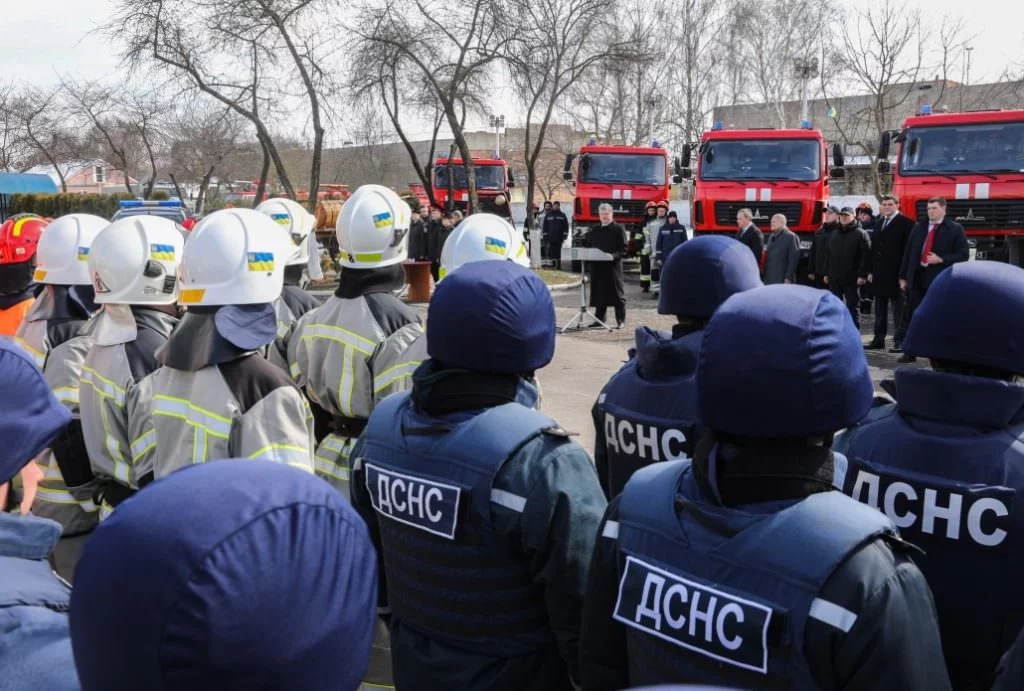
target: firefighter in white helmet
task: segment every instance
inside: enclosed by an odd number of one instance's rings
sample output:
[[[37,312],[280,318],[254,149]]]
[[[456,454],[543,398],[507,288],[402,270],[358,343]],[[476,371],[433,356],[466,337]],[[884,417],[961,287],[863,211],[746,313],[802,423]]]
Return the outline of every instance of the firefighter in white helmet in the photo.
[[[412,210],[394,191],[380,185],[366,185],[357,189],[342,207],[336,227],[342,269],[336,294],[300,320],[288,345],[291,374],[308,395],[319,421],[316,472],[348,497],[348,453],[373,408],[375,382],[384,373],[377,361],[377,353],[385,349],[401,353],[423,332],[417,313],[393,295],[404,283],[403,261],[407,258],[407,239]]]
[[[81,424],[88,456],[85,466],[73,472],[61,467],[70,486],[72,474],[90,480],[95,477],[94,501],[100,508],[100,521],[115,507],[153,477],[138,477],[134,472],[133,455],[146,450],[133,446],[130,431],[135,420],[147,418],[151,403],[150,398],[140,398],[138,382],[158,368],[155,351],[163,345],[178,322],[178,269],[185,239],[175,224],[168,219],[151,216],[132,216],[112,223],[95,238],[88,262],[98,303],[101,310],[92,333],[93,342],[82,367],[80,387]]]
[[[312,268],[310,237],[314,237],[315,219],[298,203],[286,198],[273,198],[263,202],[255,208],[270,218],[284,234],[286,242],[294,246],[294,252],[287,261],[284,270],[284,284],[280,297],[273,302],[277,320],[277,334],[274,342],[267,350],[267,359],[287,372],[288,368],[288,343],[296,322],[306,313],[319,306],[319,302],[303,288],[306,273]]]
[[[48,225],[39,241],[34,281],[45,286],[17,332],[16,340],[43,370],[47,381],[57,397],[72,413],[74,420],[55,440],[51,448],[40,457],[40,464],[45,476],[39,487],[32,509],[35,515],[52,519],[61,524],[64,538],[54,551],[57,570],[62,576],[69,577],[85,535],[94,527],[97,519],[97,508],[90,498],[91,491],[88,487],[74,494],[69,492],[59,469],[57,456],[71,458],[85,454],[78,417],[79,398],[78,377],[87,348],[83,342],[68,342],[90,327],[88,321],[97,309],[87,263],[93,239],[110,222],[100,217],[84,214],[70,214],[59,218]]]
[[[451,232],[442,249],[439,272],[440,280],[465,264],[478,261],[507,260],[529,268],[529,257],[523,237],[508,221],[494,214],[478,213],[469,216]],[[400,347],[395,343],[387,343],[382,346],[376,359],[380,368],[378,376],[375,380],[374,397],[377,402],[394,393],[412,388],[412,374],[422,361],[428,358],[425,332],[408,348]]]
[[[227,209],[210,214],[197,225],[186,242],[181,259],[179,303],[188,310],[156,356],[162,366],[139,383],[139,397],[152,396],[151,415],[131,421],[134,474],[140,478],[152,472],[156,480],[186,465],[228,458],[246,458],[276,461],[312,471],[313,422],[309,405],[287,374],[262,357],[262,349],[275,339],[277,324],[273,304],[282,291],[284,265],[294,250],[267,216],[250,209]]]

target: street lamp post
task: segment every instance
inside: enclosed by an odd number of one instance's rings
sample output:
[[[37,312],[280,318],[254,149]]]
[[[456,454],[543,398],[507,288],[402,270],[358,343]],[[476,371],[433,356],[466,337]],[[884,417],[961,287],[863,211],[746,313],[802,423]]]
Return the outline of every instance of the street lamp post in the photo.
[[[807,89],[809,80],[818,76],[819,60],[815,57],[810,59],[800,58],[795,58],[794,63],[795,77],[801,80],[801,122],[803,123],[809,119],[808,100],[808,93]]]
[[[489,124],[495,131],[495,157],[500,159],[500,132],[505,126],[505,116],[493,114],[489,116]]]

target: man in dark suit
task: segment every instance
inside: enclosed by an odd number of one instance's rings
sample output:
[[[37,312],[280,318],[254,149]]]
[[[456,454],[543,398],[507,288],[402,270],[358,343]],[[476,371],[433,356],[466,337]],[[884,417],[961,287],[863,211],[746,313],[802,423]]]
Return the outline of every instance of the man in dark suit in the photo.
[[[764,237],[762,232],[753,222],[753,214],[750,209],[746,208],[737,211],[737,224],[739,228],[736,239],[748,246],[753,253],[756,261],[760,267],[764,245]]]
[[[874,221],[875,226],[872,235],[870,272],[867,279],[873,288],[875,313],[873,340],[865,348],[875,350],[884,349],[888,326],[890,305],[892,308],[894,332],[894,349],[901,349],[907,325],[903,322],[904,298],[899,283],[903,258],[914,222],[898,211],[898,199],[891,195],[883,195],[881,199],[881,213]]]
[[[960,224],[945,218],[947,201],[941,197],[932,197],[927,204],[928,222],[919,222],[914,225],[903,256],[899,277],[900,288],[908,293],[907,322],[908,327],[917,307],[923,299],[929,287],[939,273],[955,263],[967,261],[969,257],[969,249],[964,229]],[[904,354],[898,361],[904,363],[914,362],[915,358]]]
[[[546,249],[548,256],[554,263],[555,268],[561,270],[561,250],[568,233],[569,223],[566,214],[560,210],[560,202],[555,201],[551,209],[546,211],[542,229]]]

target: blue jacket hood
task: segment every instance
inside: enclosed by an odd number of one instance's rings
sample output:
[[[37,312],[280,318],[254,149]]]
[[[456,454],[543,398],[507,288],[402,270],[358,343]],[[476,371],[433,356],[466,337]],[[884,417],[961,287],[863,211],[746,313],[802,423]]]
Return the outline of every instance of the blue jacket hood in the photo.
[[[703,331],[698,331],[679,338],[673,338],[668,334],[645,327],[638,327],[636,331],[636,358],[639,376],[648,379],[661,379],[695,374],[697,367],[701,345],[703,340]]]
[[[1000,429],[1024,423],[1024,385],[998,380],[920,369],[907,368],[895,371],[896,391],[899,410],[904,417],[916,418],[940,423],[944,426],[965,427],[984,429]]]
[[[95,531],[78,563],[71,603],[71,632],[77,670],[85,691],[174,690],[191,691],[356,689],[367,667],[377,605],[377,559],[365,524],[344,498],[320,478],[282,464],[247,460],[220,460],[183,469],[148,486],[122,504]]]

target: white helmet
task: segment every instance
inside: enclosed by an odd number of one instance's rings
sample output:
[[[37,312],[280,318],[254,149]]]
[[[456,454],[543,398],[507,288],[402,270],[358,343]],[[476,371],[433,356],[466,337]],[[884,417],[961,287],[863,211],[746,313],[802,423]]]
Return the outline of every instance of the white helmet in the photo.
[[[181,266],[181,285],[179,301],[184,306],[209,306],[269,303],[280,297],[283,285],[284,265],[294,250],[294,246],[286,241],[276,224],[264,214],[251,209],[226,209],[212,213],[197,224],[185,244]]]
[[[184,239],[177,225],[169,219],[151,216],[140,215],[127,217],[110,224],[96,236],[89,254],[88,265],[95,291],[95,303],[100,304],[136,304],[163,305],[176,303],[178,295],[178,268],[182,255]]]
[[[315,218],[296,202],[286,198],[273,198],[266,200],[257,206],[256,210],[268,216],[285,231],[290,242],[295,245],[295,251],[292,257],[285,263],[289,266],[298,265],[305,266],[309,260],[309,245],[307,239],[314,229],[315,223]]]
[[[477,213],[469,216],[456,227],[448,237],[443,246],[440,261],[439,277],[442,278],[466,263],[489,260],[509,260],[528,268],[530,263],[525,244],[521,235],[508,221],[496,215],[484,213]]]
[[[87,214],[69,214],[59,218],[48,224],[39,241],[37,248],[37,260],[34,278],[37,283],[64,285],[91,285],[92,281],[88,265],[88,258],[93,240],[100,231],[111,223],[100,217]]]
[[[337,221],[336,230],[340,253],[339,262],[343,267],[358,268],[373,268],[389,266],[405,261],[407,257],[407,241],[411,218],[411,208],[393,190],[379,185],[365,185],[358,188],[343,205]]]

